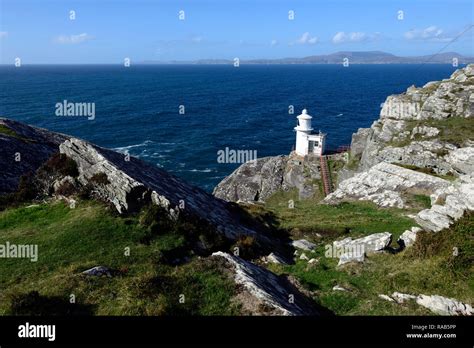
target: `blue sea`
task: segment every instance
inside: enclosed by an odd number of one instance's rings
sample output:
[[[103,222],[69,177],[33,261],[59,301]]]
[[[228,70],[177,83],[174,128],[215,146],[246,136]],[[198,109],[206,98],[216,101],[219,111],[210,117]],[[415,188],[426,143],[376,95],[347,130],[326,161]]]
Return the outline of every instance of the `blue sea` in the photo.
[[[226,148],[237,150],[257,150],[258,157],[290,153],[295,141],[294,128],[297,116],[304,107],[313,118],[314,129],[327,133],[328,148],[350,144],[351,134],[361,127],[369,127],[379,116],[380,106],[388,95],[400,93],[412,85],[420,86],[429,81],[447,78],[456,69],[449,65],[352,65],[345,67],[337,65],[242,65],[237,68],[225,65],[137,65],[127,68],[116,65],[48,65],[42,66],[0,67],[0,116],[83,138],[104,147],[126,152],[157,165],[197,186],[209,191],[239,165],[218,163],[217,152]],[[95,120],[89,120],[85,117],[63,117],[55,115],[56,104],[65,101],[95,103]],[[288,114],[290,104],[294,106],[295,114]],[[184,114],[179,113],[179,105],[185,106]]]

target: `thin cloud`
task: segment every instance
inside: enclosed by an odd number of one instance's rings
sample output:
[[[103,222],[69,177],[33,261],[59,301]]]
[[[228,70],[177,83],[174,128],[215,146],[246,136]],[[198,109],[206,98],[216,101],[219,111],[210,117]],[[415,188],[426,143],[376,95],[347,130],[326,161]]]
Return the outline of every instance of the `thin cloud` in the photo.
[[[304,32],[301,37],[297,40],[296,41],[297,44],[301,44],[303,45],[307,44],[311,45],[315,44],[319,41],[318,37],[314,36],[311,36],[309,32]]]
[[[80,33],[82,34],[72,35],[62,35],[58,36],[55,40],[56,43],[63,44],[76,44],[91,40],[94,38],[86,33]]]
[[[273,39],[270,44],[273,48],[274,46],[278,45],[278,41],[274,39]]]
[[[350,42],[362,42],[369,41],[375,39],[378,34],[373,35],[369,35],[363,32],[351,32],[347,33],[343,32],[338,32],[332,37],[332,42],[336,44]]]
[[[6,38],[8,36],[8,32],[6,31],[0,31],[0,39]]]
[[[404,37],[408,40],[432,41],[439,42],[444,42],[452,40],[452,37],[447,36],[442,29],[437,27],[433,25],[423,29],[413,29],[405,32]]]

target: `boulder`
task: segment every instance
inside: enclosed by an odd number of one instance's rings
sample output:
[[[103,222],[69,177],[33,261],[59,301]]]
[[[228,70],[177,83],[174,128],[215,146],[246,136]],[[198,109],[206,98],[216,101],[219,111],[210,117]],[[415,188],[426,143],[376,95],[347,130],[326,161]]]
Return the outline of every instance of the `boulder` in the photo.
[[[429,231],[437,232],[449,227],[451,223],[451,219],[445,214],[438,212],[433,209],[426,209],[419,212],[415,219],[417,223],[425,229]]]
[[[399,238],[399,240],[403,241],[405,247],[409,247],[413,245],[416,240],[417,235],[422,229],[418,227],[413,227],[409,230],[407,230],[402,233]]]
[[[301,260],[309,260],[309,258],[305,255],[307,254],[302,253],[299,258]]]
[[[364,262],[364,255],[376,252],[380,252],[387,248],[391,241],[392,235],[388,232],[374,234],[353,240],[351,237],[346,238],[342,240],[333,242],[333,250],[341,254],[339,261],[338,266],[351,262]]]
[[[112,275],[116,272],[105,266],[97,266],[92,268],[91,268],[82,272],[82,274],[89,276],[103,276],[112,277]]]
[[[286,279],[278,276],[266,269],[244,260],[238,257],[222,252],[212,253],[212,257],[224,259],[232,273],[234,280],[239,287],[252,297],[252,300],[247,300],[242,303],[243,309],[255,314],[264,314],[289,316],[302,315],[320,315],[313,303]],[[266,307],[271,309],[268,313],[259,313],[259,307]],[[241,293],[237,298],[249,298]]]
[[[416,299],[416,296],[411,294],[406,294],[398,292],[394,292],[391,296],[397,303],[402,304],[409,300],[413,300]]]
[[[271,263],[278,264],[288,264],[285,259],[272,252],[266,257],[266,261]]]
[[[307,251],[312,251],[316,248],[316,244],[312,243],[305,239],[299,239],[301,240],[296,240],[291,242],[291,245],[295,248],[301,249]]]
[[[418,304],[427,308],[433,312],[440,315],[457,315],[470,316],[474,314],[474,310],[472,306],[468,304],[465,304],[452,298],[448,298],[436,295],[429,296],[421,294],[415,299]]]

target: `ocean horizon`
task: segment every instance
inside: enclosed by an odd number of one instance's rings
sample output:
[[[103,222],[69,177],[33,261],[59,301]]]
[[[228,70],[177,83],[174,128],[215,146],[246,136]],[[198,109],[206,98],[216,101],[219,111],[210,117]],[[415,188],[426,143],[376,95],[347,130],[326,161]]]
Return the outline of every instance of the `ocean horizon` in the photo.
[[[313,118],[313,127],[327,134],[327,148],[333,149],[350,144],[352,134],[362,127],[369,127],[379,116],[381,105],[388,95],[402,93],[412,85],[421,86],[430,81],[448,78],[457,68],[447,64],[434,64],[418,65],[396,64],[382,65],[356,64],[345,67],[331,64],[291,65],[242,65],[238,68],[226,65],[172,64],[140,64],[128,66],[104,64],[78,65],[23,65],[20,69],[12,66],[0,66],[0,116],[82,138],[98,145],[132,155],[154,164],[185,180],[210,192],[218,182],[238,167],[240,163],[219,163],[218,152],[226,149],[256,151],[258,158],[289,153],[294,145],[296,117],[304,107]],[[95,104],[95,118],[56,116],[55,105],[65,102]],[[292,106],[294,114],[288,113]]]

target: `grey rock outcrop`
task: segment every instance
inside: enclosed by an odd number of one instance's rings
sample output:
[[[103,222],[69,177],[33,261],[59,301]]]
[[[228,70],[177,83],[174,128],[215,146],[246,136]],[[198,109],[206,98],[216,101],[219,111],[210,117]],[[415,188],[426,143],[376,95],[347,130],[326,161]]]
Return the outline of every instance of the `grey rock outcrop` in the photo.
[[[192,217],[204,222],[230,240],[234,240],[243,235],[253,236],[259,244],[274,244],[266,236],[242,224],[239,216],[230,209],[228,203],[198,188],[192,186],[156,166],[132,157],[127,157],[114,151],[99,147],[79,139],[5,119],[0,119],[0,144],[4,152],[0,158],[0,193],[16,192],[20,176],[29,173],[34,174],[53,154],[61,152],[75,161],[79,174],[77,178],[68,177],[56,178],[49,184],[56,190],[65,183],[82,186],[91,185],[98,194],[100,198],[113,204],[119,213],[132,212],[149,203],[154,203],[166,209],[171,217],[176,218],[181,214]],[[106,176],[104,182],[96,183],[94,178],[99,175]],[[20,154],[20,161],[15,160],[17,154]]]
[[[241,225],[228,208],[225,202],[218,199],[200,189],[187,184],[178,178],[155,166],[132,157],[127,161],[125,155],[96,146],[79,139],[71,138],[59,145],[60,152],[65,154],[77,163],[79,174],[77,180],[84,185],[91,183],[91,178],[99,174],[106,174],[109,183],[100,186],[101,193],[104,199],[110,201],[120,213],[135,210],[148,202],[152,202],[166,209],[172,217],[176,217],[181,213],[193,215],[206,221],[215,227],[217,231],[221,232],[228,238],[233,240],[242,235],[250,235],[261,241],[266,241],[265,237]]]
[[[471,305],[463,303],[454,299],[444,297],[437,295],[428,296],[420,294],[416,299],[416,301],[418,304],[427,308],[433,312],[442,315],[458,315],[469,316],[474,315],[474,310]]]
[[[399,240],[403,241],[403,243],[405,247],[409,247],[413,245],[416,240],[417,236],[418,233],[422,231],[422,229],[418,227],[413,227],[409,230],[407,230],[402,233],[399,238]]]
[[[321,180],[319,157],[311,155],[302,158],[292,153],[288,156],[278,156],[261,158],[254,162],[250,162],[243,164],[227,177],[222,180],[216,187],[213,193],[216,197],[227,201],[236,202],[242,201],[247,202],[257,201],[264,202],[274,193],[282,190],[286,191],[293,188],[297,188],[299,193],[299,199],[304,199],[313,197],[319,190],[319,186],[315,181]],[[345,161],[342,154],[330,155],[332,161]]]
[[[438,189],[450,187],[450,182],[446,180],[430,175],[407,169],[393,164],[383,162],[374,166],[367,171],[358,174],[340,183],[338,189],[325,198],[324,202],[331,204],[337,204],[345,200],[362,200],[371,201],[382,207],[395,207],[402,208],[406,205],[401,193],[408,192],[430,194]]]
[[[450,164],[452,169],[460,175],[465,174],[474,173],[474,147],[466,147],[462,148],[456,149],[450,152],[446,159],[449,164]]]
[[[422,306],[437,314],[441,315],[460,316],[458,315],[467,316],[474,315],[474,310],[472,306],[454,299],[436,295],[422,295],[424,294],[417,295],[407,294],[398,292],[394,292],[391,296],[383,295],[379,295],[380,298],[391,302],[395,302],[399,304],[403,304],[413,299],[417,304]]]
[[[215,189],[213,194],[217,197],[229,201],[258,201],[262,202],[275,192],[286,188],[285,183],[283,179],[288,160],[288,156],[276,156],[274,157],[266,157],[257,159],[255,162],[249,162],[242,165],[238,168],[229,176],[222,180]]]
[[[360,129],[353,135],[350,154],[352,161],[352,168],[344,168],[344,179],[361,171],[366,170],[380,162],[397,163],[432,169],[435,173],[444,175],[450,173],[455,175],[472,171],[472,163],[467,164],[467,169],[463,164],[465,155],[462,151],[457,154],[452,154],[460,148],[472,146],[472,138],[455,141],[443,138],[439,141],[439,136],[443,135],[444,129],[438,127],[455,118],[466,119],[474,116],[474,64],[454,72],[448,80],[430,82],[419,88],[412,86],[403,94],[389,96],[384,103],[380,113],[380,119],[374,122],[369,129]],[[439,126],[432,126],[433,121]]]
[[[242,301],[243,309],[253,314],[281,315],[285,316],[316,315],[320,314],[314,305],[288,281],[284,278],[280,277],[266,269],[227,253],[221,252],[216,252],[211,257],[223,258],[232,270],[235,283],[241,286],[247,294],[241,294],[237,296],[243,298],[250,296],[254,299]],[[269,312],[265,313],[259,313],[259,307],[265,307],[269,308]]]
[[[474,179],[472,175],[464,175],[458,180],[447,187],[442,187],[438,189],[430,196],[432,205],[431,208],[420,211],[415,218],[417,223],[426,230],[436,232],[449,227],[455,221],[462,217],[466,211],[474,211]]]
[[[291,242],[291,245],[295,248],[296,248],[308,251],[313,251],[316,247],[317,246],[313,243],[305,239],[301,239],[299,240],[295,240]]]
[[[337,241],[333,241],[333,251],[338,254],[341,254],[338,265],[342,265],[351,262],[363,262],[366,254],[380,252],[387,248],[391,242],[392,236],[390,232],[382,232],[373,234],[360,238],[354,240],[350,237]]]

